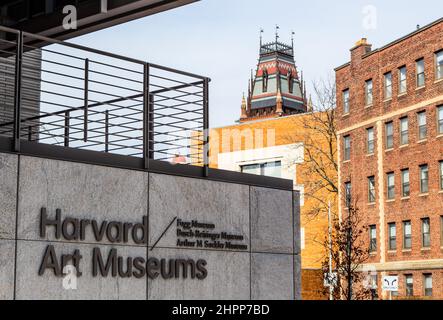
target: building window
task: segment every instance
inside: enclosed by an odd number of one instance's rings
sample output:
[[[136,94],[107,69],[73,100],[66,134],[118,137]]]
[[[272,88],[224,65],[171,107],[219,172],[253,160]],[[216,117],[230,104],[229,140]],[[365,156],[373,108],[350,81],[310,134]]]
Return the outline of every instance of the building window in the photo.
[[[430,230],[430,219],[428,218],[424,218],[420,221],[422,221],[422,247],[425,248],[429,248],[431,245],[431,240],[430,235],[431,237]]]
[[[402,66],[404,67],[399,68],[399,94],[402,94],[407,92],[407,70],[406,66]]]
[[[440,189],[443,190],[443,161],[440,161],[439,163],[440,179],[439,178],[440,182]]]
[[[352,186],[351,182],[347,182],[346,184],[345,182],[345,204],[347,208],[349,208],[351,204],[352,192]]]
[[[347,89],[343,91],[343,110],[344,114],[349,114],[350,112],[350,93],[349,89]]]
[[[387,196],[388,200],[391,200],[395,198],[395,178],[394,173],[388,173],[387,176]]]
[[[371,128],[367,129],[367,153],[369,154],[373,154],[374,152],[374,142],[375,144],[374,135],[374,128]]]
[[[429,190],[428,185],[429,181],[428,180],[429,172],[428,165],[424,165],[420,166],[420,191],[422,194],[427,193],[428,193]]]
[[[393,122],[389,122],[385,124],[386,138],[386,149],[392,149],[394,145],[393,128]]]
[[[349,136],[345,136],[344,139],[344,161],[347,161],[351,159],[351,137]]]
[[[274,162],[270,162],[255,164],[253,164],[241,166],[241,172],[243,173],[259,175],[272,177],[281,178],[281,161],[276,161]]]
[[[403,224],[403,248],[406,249],[411,249],[412,247],[412,232],[411,221],[404,221]]]
[[[294,81],[294,77],[293,79],[292,72],[290,71],[288,71],[287,76],[288,85],[289,93],[293,94]]]
[[[418,132],[418,136],[419,140],[423,140],[426,139],[427,135],[427,124],[426,111],[422,111],[417,114]]]
[[[433,287],[432,274],[425,274],[424,277],[424,295],[428,297],[432,297],[433,293]]]
[[[438,128],[438,132],[439,134],[443,134],[443,106],[439,106],[437,109],[437,114]]]
[[[405,169],[401,171],[402,181],[402,197],[409,197],[410,195],[410,184],[409,169]]]
[[[385,99],[389,99],[392,98],[392,74],[393,73],[389,72],[384,75],[384,95]]]
[[[389,243],[389,250],[395,250],[397,249],[396,242],[396,225],[395,223],[391,223],[389,224],[388,225]]]
[[[443,79],[443,50],[442,50],[438,52],[437,51],[435,59],[436,61],[436,80]]]
[[[440,219],[440,233],[441,247],[443,247],[443,216],[441,216]]]
[[[370,242],[369,251],[372,252],[376,252],[377,250],[376,226],[375,225],[371,225],[370,227],[369,225],[369,230]]]
[[[421,87],[425,86],[425,64],[424,59],[420,59],[416,61],[416,70],[417,76],[416,74],[417,80],[416,79],[417,84],[417,87]]]
[[[268,90],[268,81],[269,79],[268,72],[265,68],[263,71],[262,82],[263,80],[262,85],[263,85],[262,90],[263,92],[267,92]]]
[[[367,80],[365,86],[365,102],[366,106],[369,106],[373,104],[373,80],[371,79],[369,80]]]
[[[373,176],[369,177],[368,178],[368,202],[371,203],[375,203],[376,198],[375,191],[375,177]]]
[[[413,292],[413,275],[405,275],[405,280],[406,296],[411,297],[414,295]]]
[[[409,122],[407,117],[405,117],[400,119],[400,145],[407,145],[409,142],[408,126]]]

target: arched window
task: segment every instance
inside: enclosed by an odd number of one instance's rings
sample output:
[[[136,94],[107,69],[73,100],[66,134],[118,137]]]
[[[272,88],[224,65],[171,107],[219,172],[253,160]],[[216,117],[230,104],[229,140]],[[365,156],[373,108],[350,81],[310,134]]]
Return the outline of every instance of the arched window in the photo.
[[[293,89],[294,83],[292,73],[291,71],[288,71],[287,77],[289,92],[290,93],[292,94],[293,93]]]
[[[268,71],[265,69],[263,69],[263,92],[267,92],[268,88]]]

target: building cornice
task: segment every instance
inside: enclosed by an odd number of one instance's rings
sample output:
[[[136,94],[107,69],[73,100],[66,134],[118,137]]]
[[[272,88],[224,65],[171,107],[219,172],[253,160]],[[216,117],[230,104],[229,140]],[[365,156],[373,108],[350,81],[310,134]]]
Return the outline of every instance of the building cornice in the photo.
[[[376,53],[378,53],[387,49],[403,41],[429,29],[438,24],[443,22],[443,17],[439,19],[404,36],[393,41],[377,49],[371,51],[362,56],[362,60]],[[338,71],[349,66],[350,66],[351,62],[348,62],[334,69],[334,71]]]

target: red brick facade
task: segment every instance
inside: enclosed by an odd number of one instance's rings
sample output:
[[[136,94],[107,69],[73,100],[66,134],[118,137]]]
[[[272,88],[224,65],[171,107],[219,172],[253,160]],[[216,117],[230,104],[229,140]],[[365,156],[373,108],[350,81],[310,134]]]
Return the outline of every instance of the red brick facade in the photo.
[[[340,163],[339,174],[340,184],[351,183],[353,200],[357,199],[359,208],[366,218],[367,225],[376,225],[376,251],[372,254],[368,264],[374,266],[378,273],[379,297],[387,297],[380,289],[382,275],[398,275],[400,282],[398,298],[425,298],[424,275],[432,275],[432,299],[443,299],[443,196],[441,164],[443,160],[443,133],[438,128],[438,108],[443,105],[443,78],[437,75],[437,53],[443,49],[443,18],[380,49],[371,51],[371,47],[364,40],[351,50],[351,62],[336,69],[338,125],[340,143],[339,147]],[[425,71],[425,86],[417,86],[417,63],[418,59],[424,59]],[[419,140],[418,112],[426,112],[426,138]],[[402,194],[402,173],[404,169],[409,169],[410,196]],[[422,220],[426,218],[430,219],[430,246],[424,245]],[[411,248],[404,246],[404,224],[407,220],[411,222]],[[406,297],[405,275],[413,275],[413,297]],[[369,203],[369,184],[368,177],[375,177],[375,203]],[[406,93],[400,93],[400,68],[406,66]],[[386,123],[393,123],[393,147],[387,147]],[[366,92],[366,84],[367,80],[372,80],[373,92],[372,104],[367,105]],[[388,224],[395,223],[396,239],[391,241],[397,247],[390,249]],[[388,173],[394,173],[393,199],[388,199]],[[374,153],[368,152],[368,131],[372,127],[374,132]],[[385,76],[390,72],[392,76],[392,98],[385,97],[390,86],[385,86]],[[407,132],[403,131],[404,145],[401,145],[400,118],[408,118]],[[344,136],[351,139],[350,160],[345,160]],[[426,179],[420,180],[421,168],[424,164],[428,167],[428,190],[426,190]],[[342,93],[349,89],[349,113],[345,114],[345,104]],[[342,191],[341,213],[345,211],[344,196]],[[423,178],[427,177],[423,168]],[[423,180],[423,190],[419,187]]]

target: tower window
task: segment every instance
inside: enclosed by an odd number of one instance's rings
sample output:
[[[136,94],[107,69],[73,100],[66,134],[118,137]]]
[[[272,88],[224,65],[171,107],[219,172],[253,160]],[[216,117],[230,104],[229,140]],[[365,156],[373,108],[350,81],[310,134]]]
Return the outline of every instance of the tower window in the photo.
[[[268,77],[269,79],[268,73],[266,69],[264,69],[263,72],[263,92],[267,92],[268,90]]]
[[[293,80],[292,72],[290,71],[288,71],[287,80],[288,78],[288,85],[289,93],[293,94],[294,78]]]

